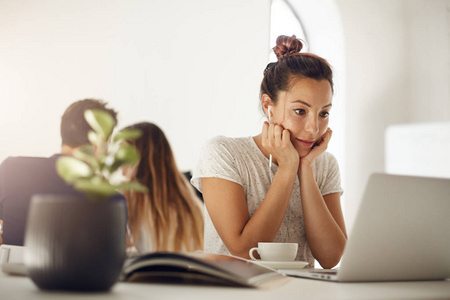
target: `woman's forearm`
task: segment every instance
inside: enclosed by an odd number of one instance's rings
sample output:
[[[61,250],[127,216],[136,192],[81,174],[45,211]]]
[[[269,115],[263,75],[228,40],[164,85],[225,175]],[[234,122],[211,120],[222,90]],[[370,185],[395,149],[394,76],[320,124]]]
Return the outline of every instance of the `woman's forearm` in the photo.
[[[334,218],[321,194],[314,177],[313,171],[311,166],[301,165],[299,172],[303,213],[306,235],[313,255],[324,268],[332,268],[338,263],[342,255],[346,242],[346,232],[338,224]]]
[[[260,241],[273,241],[278,232],[285,215],[286,211],[293,189],[296,177],[296,172],[288,169],[282,169],[280,168],[273,178],[272,183],[263,201],[252,217],[243,229],[242,236],[251,240],[253,244]]]

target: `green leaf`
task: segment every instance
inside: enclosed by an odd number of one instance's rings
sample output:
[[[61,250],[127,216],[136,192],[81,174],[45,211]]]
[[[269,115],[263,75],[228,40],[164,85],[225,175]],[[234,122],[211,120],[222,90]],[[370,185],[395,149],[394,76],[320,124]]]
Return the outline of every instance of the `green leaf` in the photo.
[[[95,109],[86,110],[84,114],[85,118],[88,123],[99,136],[105,141],[110,137],[116,124],[112,116],[108,113],[104,111]]]
[[[124,164],[120,161],[114,160],[114,161],[109,167],[108,165],[108,170],[110,173],[111,174],[115,173],[113,172],[118,172],[119,168],[121,168]]]
[[[72,157],[64,156],[57,159],[56,165],[56,169],[58,173],[66,182],[70,183],[74,182],[78,178],[88,177],[92,175],[93,171],[89,165],[84,162]]]
[[[92,155],[93,157],[94,153],[94,146],[89,144],[86,144],[80,147],[75,151],[80,152],[81,152],[88,155]]]
[[[98,145],[102,143],[100,136],[95,132],[93,131],[89,131],[88,134],[88,139],[92,145]]]
[[[116,187],[105,181],[101,180],[100,181],[98,177],[94,177],[90,179],[79,179],[74,182],[74,187],[79,190],[87,194],[89,198],[94,200],[98,199],[99,200],[103,200],[117,193]]]
[[[142,131],[138,129],[124,129],[122,130],[121,130],[115,134],[113,141],[115,143],[121,140],[135,140],[139,138],[142,134]]]
[[[117,185],[117,189],[121,191],[128,190],[133,190],[138,192],[142,192],[144,193],[148,191],[148,188],[144,185],[136,181],[130,181],[132,182],[127,182]]]
[[[95,157],[94,151],[94,147],[91,145],[86,145],[82,146],[78,149],[73,151],[73,156],[78,159],[86,162],[91,165],[91,166],[94,170],[99,168],[99,164]]]
[[[134,140],[139,138],[142,134],[141,130],[137,129],[126,129],[119,131],[113,139],[113,143],[110,144],[110,138],[116,124],[112,116],[103,111],[94,109],[85,111],[85,119],[92,128],[88,133],[88,137],[90,144],[84,145],[73,152],[73,157],[66,157],[60,158],[57,163],[57,171],[66,181],[73,184],[76,189],[86,194],[89,199],[96,200],[103,200],[118,193],[118,188],[125,190],[133,190],[141,192],[146,192],[147,188],[136,181],[118,184],[111,183],[114,179],[114,174],[120,171],[120,167],[127,165],[134,165],[139,162],[140,156],[138,150],[132,145],[122,142],[125,140]]]
[[[140,157],[139,153],[135,147],[131,145],[126,144],[119,146],[116,153],[115,154],[115,160],[122,162],[122,165],[128,164],[130,165],[134,164],[138,162]]]

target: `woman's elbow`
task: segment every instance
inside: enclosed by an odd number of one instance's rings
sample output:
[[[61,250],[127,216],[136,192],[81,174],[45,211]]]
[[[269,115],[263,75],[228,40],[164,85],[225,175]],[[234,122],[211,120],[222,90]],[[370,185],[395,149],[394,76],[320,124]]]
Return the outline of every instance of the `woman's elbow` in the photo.
[[[249,253],[250,248],[236,247],[227,247],[231,255],[241,257],[247,259],[249,259],[250,258]]]
[[[345,248],[345,244],[341,247],[332,252],[330,252],[326,255],[320,258],[317,258],[317,260],[322,267],[322,268],[326,269],[330,269],[336,266],[340,261],[342,257],[344,248]]]
[[[322,268],[327,269],[331,269],[336,266],[339,262],[341,257],[332,257],[334,258],[330,258],[318,260],[318,261]]]
[[[246,244],[240,240],[238,238],[237,240],[230,242],[224,244],[231,255],[241,257],[246,259],[250,258],[249,254],[249,250],[253,247]]]

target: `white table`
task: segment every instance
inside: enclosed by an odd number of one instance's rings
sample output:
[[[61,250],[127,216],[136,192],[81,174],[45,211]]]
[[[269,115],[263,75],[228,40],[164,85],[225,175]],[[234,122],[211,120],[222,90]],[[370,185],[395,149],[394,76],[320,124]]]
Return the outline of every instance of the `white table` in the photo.
[[[408,282],[366,283],[336,283],[305,279],[293,278],[283,286],[267,290],[206,286],[195,286],[171,284],[131,283],[117,283],[110,292],[103,293],[48,292],[39,290],[29,278],[12,276],[7,275],[0,271],[0,300],[27,299],[106,299],[110,300],[123,299],[152,299],[159,300],[174,299],[191,300],[252,299],[262,300],[269,299],[281,300],[298,299],[418,299],[450,299],[450,281]]]

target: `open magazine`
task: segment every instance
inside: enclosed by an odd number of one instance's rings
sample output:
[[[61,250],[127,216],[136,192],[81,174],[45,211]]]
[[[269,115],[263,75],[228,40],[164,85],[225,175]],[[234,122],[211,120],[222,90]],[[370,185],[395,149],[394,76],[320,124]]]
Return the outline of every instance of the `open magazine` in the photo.
[[[131,282],[153,282],[203,284],[223,285],[230,286],[247,287],[268,288],[278,286],[289,280],[288,277],[274,270],[241,258],[233,256],[200,252],[185,253],[173,252],[155,252],[128,259],[125,263],[122,274],[121,280]]]

